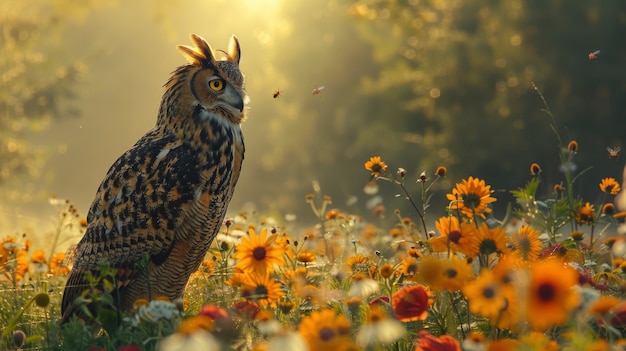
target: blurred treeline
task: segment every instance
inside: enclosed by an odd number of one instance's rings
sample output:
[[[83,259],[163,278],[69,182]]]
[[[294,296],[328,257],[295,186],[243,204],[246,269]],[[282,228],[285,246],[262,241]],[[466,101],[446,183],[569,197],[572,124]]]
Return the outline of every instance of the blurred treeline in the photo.
[[[115,3],[109,16],[127,16],[129,11],[145,8],[158,16],[148,17],[162,29],[148,33],[150,42],[162,41],[176,64],[184,63],[171,48],[171,40],[186,44],[189,29],[209,39],[215,48],[222,48],[229,34],[236,33],[242,43],[242,68],[247,77],[252,106],[244,126],[247,150],[243,173],[230,210],[235,212],[252,202],[260,212],[296,213],[302,221],[313,221],[303,195],[313,192],[312,181],[320,183],[322,193],[333,197],[334,206],[368,216],[367,202],[373,197],[362,192],[369,178],[362,164],[371,156],[380,155],[394,173],[399,166],[408,170],[409,188],[418,195],[420,187],[413,182],[423,170],[430,177],[439,164],[448,167],[448,176],[434,188],[432,213],[442,215],[445,195],[455,183],[471,175],[485,179],[502,202],[510,200],[506,191],[523,186],[529,178],[529,164],[537,161],[543,169],[543,193],[550,193],[553,184],[561,181],[558,160],[558,144],[548,115],[540,111],[544,107],[532,83],[540,89],[554,114],[564,143],[575,138],[581,147],[575,161],[579,170],[594,167],[578,180],[578,190],[589,202],[597,199],[599,181],[605,176],[620,179],[623,159],[608,160],[606,146],[623,146],[626,133],[626,44],[626,4],[619,1],[488,1],[480,0],[248,1],[140,1]],[[77,75],[92,65],[73,54],[73,47],[66,45],[64,23],[78,17],[88,19],[72,26],[104,37],[106,29],[89,28],[89,12],[107,2],[97,1],[32,0],[2,4],[0,120],[0,186],[18,178],[40,192],[73,194],[81,210],[85,213],[99,182],[112,161],[140,135],[153,125],[158,104],[152,96],[132,104],[141,107],[145,116],[135,135],[116,144],[109,155],[101,145],[84,145],[85,152],[106,155],[85,184],[67,184],[58,179],[38,188],[39,181],[23,181],[41,172],[63,173],[43,164],[42,151],[30,145],[25,134],[76,113],[86,120],[90,118],[89,105],[74,109],[72,103],[80,105],[81,96],[71,93],[93,83],[77,82]],[[394,196],[400,189],[382,182],[380,194],[390,216],[394,207],[411,216],[407,202]],[[108,99],[111,116],[120,116],[114,123],[124,123],[126,106],[117,104],[119,88]],[[174,65],[143,72],[164,82]],[[601,49],[599,60],[589,61],[587,54]],[[320,95],[310,93],[316,85],[326,87]],[[140,19],[133,19],[133,27],[147,26]],[[272,96],[277,88],[282,92],[279,99]],[[3,195],[2,201],[19,201]],[[137,50],[157,50],[152,45]],[[134,43],[146,38],[129,37]],[[99,58],[99,67],[107,58]]]

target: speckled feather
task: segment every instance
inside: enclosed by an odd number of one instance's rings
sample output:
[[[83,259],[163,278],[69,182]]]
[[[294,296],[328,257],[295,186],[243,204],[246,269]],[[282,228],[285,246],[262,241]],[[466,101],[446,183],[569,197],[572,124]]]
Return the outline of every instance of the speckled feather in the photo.
[[[244,152],[243,137],[239,125],[244,119],[243,107],[246,96],[239,67],[240,49],[236,38],[232,38],[224,59],[217,61],[210,46],[200,36],[192,35],[195,47],[178,46],[191,63],[176,69],[166,84],[156,125],[139,140],[112,165],[97,192],[87,217],[88,225],[85,235],[76,247],[74,264],[66,285],[62,305],[63,321],[67,321],[73,314],[80,314],[74,302],[86,288],[84,277],[87,272],[95,272],[101,262],[106,261],[119,271],[116,276],[121,310],[129,310],[136,299],[164,295],[172,299],[181,297],[189,277],[198,267],[221,226],[241,169]],[[150,257],[147,269],[148,277],[142,277],[136,265],[146,254]],[[223,89],[216,91],[208,86],[217,79],[223,83]]]

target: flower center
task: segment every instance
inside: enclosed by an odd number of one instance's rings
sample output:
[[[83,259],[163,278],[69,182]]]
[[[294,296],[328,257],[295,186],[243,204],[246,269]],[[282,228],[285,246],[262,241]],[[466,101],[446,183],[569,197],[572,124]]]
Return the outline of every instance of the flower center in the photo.
[[[258,285],[255,289],[254,293],[257,298],[266,298],[268,295],[268,290],[266,286],[262,285]]]
[[[463,237],[461,232],[456,230],[452,231],[448,234],[448,237],[451,243],[458,244],[461,238]]]
[[[263,247],[255,247],[253,251],[253,256],[256,260],[260,261],[264,259],[266,256],[266,249]]]
[[[335,334],[335,332],[332,328],[326,327],[325,327],[321,329],[319,333],[320,339],[324,341],[328,341],[333,338],[334,338]]]
[[[490,299],[494,297],[495,295],[495,291],[493,287],[490,286],[483,289],[483,295],[486,299]]]
[[[556,294],[556,292],[554,286],[548,283],[543,283],[545,284],[540,285],[538,289],[538,296],[541,301],[546,302],[553,300]]]
[[[463,194],[463,200],[464,206],[474,210],[479,207],[479,206],[481,202],[481,198],[477,194],[471,193],[467,193],[469,194]]]
[[[446,270],[445,275],[449,278],[455,278],[458,274],[459,273],[455,270],[456,269],[450,268]]]
[[[497,247],[495,242],[491,239],[486,239],[481,242],[479,247],[480,251],[480,253],[487,255],[488,255],[497,251]]]

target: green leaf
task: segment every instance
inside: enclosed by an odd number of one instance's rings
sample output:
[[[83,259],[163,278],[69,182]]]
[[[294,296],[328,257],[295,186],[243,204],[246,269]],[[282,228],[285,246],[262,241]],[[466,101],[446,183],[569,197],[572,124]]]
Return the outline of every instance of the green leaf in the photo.
[[[107,309],[103,309],[99,311],[99,318],[102,326],[110,337],[113,338],[117,335],[120,325],[117,312]]]

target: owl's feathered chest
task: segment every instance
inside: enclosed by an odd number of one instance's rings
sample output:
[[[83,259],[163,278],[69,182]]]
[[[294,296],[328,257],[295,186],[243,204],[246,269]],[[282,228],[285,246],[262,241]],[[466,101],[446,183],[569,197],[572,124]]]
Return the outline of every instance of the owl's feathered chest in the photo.
[[[244,153],[243,137],[239,125],[230,125],[207,119],[208,128],[197,128],[184,138],[155,129],[149,132],[113,164],[99,188],[88,215],[89,227],[78,248],[92,253],[87,255],[80,255],[87,265],[95,265],[103,255],[110,261],[125,261],[138,259],[146,253],[154,257],[167,256],[174,241],[185,239],[207,248],[219,230],[239,176]]]

